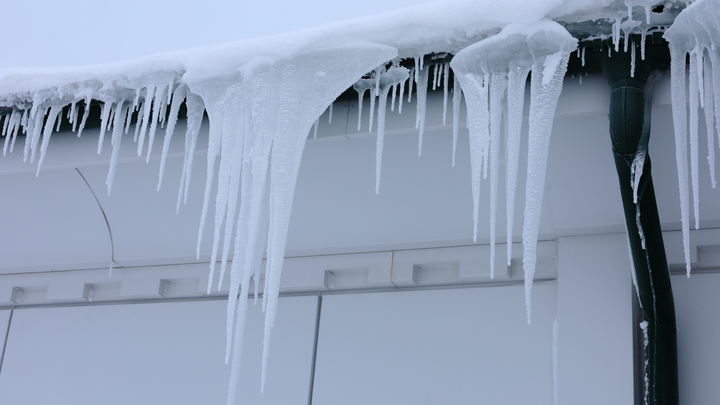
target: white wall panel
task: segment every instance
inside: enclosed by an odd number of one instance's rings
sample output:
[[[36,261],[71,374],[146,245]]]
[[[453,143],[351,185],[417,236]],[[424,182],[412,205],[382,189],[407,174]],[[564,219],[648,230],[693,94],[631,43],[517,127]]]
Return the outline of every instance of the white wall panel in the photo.
[[[0,403],[17,405],[56,404],[189,404],[225,404],[229,377],[229,366],[224,365],[226,301],[200,301],[194,302],[31,309],[15,310],[3,368],[0,377]],[[281,298],[271,344],[268,377],[264,395],[259,394],[261,361],[263,316],[258,305],[251,308],[244,348],[238,404],[306,404],[308,396],[317,304],[317,297]]]
[[[328,296],[323,298],[313,400],[313,405],[340,404],[461,404],[476,403],[499,404],[552,404],[552,324],[556,311],[557,284],[535,285],[533,292],[533,324],[527,326],[523,287],[519,285],[502,287]]]
[[[42,171],[37,179],[34,172],[0,175],[0,187],[3,197],[3,213],[0,217],[0,273],[60,270],[109,266],[111,259],[111,244],[107,226],[96,200],[78,172],[72,169]],[[14,152],[22,155],[22,150]],[[4,164],[0,158],[0,168]]]
[[[604,235],[561,238],[559,242],[558,299],[558,405],[604,405],[608,404],[627,405],[634,404],[632,310],[632,282],[626,234]]]
[[[720,274],[694,274],[688,279],[683,275],[672,276],[672,280],[678,329],[678,351],[680,404],[713,404],[720,403],[720,386],[717,382],[720,378],[720,349],[717,344],[720,339],[720,322],[717,317],[720,312]]]

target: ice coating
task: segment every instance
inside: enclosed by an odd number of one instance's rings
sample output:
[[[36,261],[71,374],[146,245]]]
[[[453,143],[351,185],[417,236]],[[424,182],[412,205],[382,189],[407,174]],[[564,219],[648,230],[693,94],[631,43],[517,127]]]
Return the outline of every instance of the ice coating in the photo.
[[[233,77],[188,82],[189,91],[202,97],[210,119],[211,143],[208,153],[209,165],[221,148],[217,198],[225,201],[216,202],[216,235],[224,224],[226,231],[235,223],[234,259],[230,271],[230,291],[228,305],[228,344],[227,358],[232,361],[231,384],[227,403],[234,403],[238,372],[242,337],[250,276],[256,272],[264,245],[257,238],[267,233],[267,261],[263,304],[266,314],[262,380],[264,385],[270,336],[276,310],[287,229],[292,205],[294,186],[306,137],[313,124],[336,97],[365,73],[398,55],[393,48],[370,44],[307,53],[294,58],[256,66],[252,74]],[[227,213],[232,222],[226,221],[225,210],[232,211],[238,199],[243,202],[236,220],[233,212]],[[261,221],[264,210],[268,213],[266,222]]]
[[[690,5],[677,16],[673,25],[665,32],[664,37],[669,43],[671,58],[671,88],[674,131],[675,135],[676,157],[686,271],[689,278],[691,268],[689,232],[690,224],[690,200],[688,180],[688,140],[690,144],[690,170],[695,224],[696,230],[699,226],[699,205],[698,106],[703,107],[708,138],[715,137],[714,133],[720,129],[717,121],[720,111],[718,104],[720,87],[720,49],[715,41],[720,37],[720,25],[718,19],[720,12],[720,0],[698,0]],[[707,139],[710,150],[708,157],[712,185],[715,186],[714,159],[714,140]],[[690,54],[689,93],[686,84],[687,54]],[[690,102],[689,121],[686,105]]]
[[[493,151],[493,137],[499,137],[499,131],[495,132],[491,124],[491,116],[500,106],[492,104],[501,102],[502,98],[492,96],[493,77],[512,77],[506,91],[512,90],[513,104],[508,109],[509,138],[517,133],[522,114],[522,105],[517,99],[524,90],[524,79],[527,70],[532,70],[528,160],[525,209],[525,220],[523,228],[523,265],[525,273],[526,302],[528,323],[531,319],[531,291],[536,259],[536,248],[549,142],[555,108],[560,93],[570,54],[577,46],[577,42],[562,26],[552,21],[544,20],[532,25],[508,25],[497,35],[470,46],[457,54],[451,63],[465,94],[469,117],[474,233],[476,237],[479,200],[479,187],[482,168],[490,159],[491,183],[492,190],[493,168],[497,156]],[[491,190],[491,204],[496,195]],[[491,235],[494,219],[491,214]],[[515,188],[510,183],[507,188]]]

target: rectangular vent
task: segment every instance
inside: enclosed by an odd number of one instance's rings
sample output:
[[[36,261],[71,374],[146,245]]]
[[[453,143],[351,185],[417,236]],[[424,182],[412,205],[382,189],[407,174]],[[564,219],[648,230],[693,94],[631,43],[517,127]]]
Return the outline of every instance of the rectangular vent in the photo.
[[[358,269],[325,270],[325,276],[324,283],[326,288],[331,289],[342,289],[363,288],[368,286],[368,278],[369,268],[356,268]]]
[[[439,263],[416,265],[413,266],[413,281],[419,285],[442,284],[451,284],[460,282],[460,266],[458,262],[449,262],[447,263]]]

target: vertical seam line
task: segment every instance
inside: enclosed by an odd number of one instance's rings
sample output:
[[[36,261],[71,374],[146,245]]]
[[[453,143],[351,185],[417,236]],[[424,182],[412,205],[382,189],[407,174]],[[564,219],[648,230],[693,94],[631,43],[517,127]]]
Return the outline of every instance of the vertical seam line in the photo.
[[[0,355],[0,373],[2,372],[2,368],[6,351],[8,339],[9,338],[10,328],[14,311],[14,309],[11,309],[7,325],[6,333],[5,334],[2,352]]]
[[[319,334],[320,324],[322,305],[322,295],[318,295],[318,299],[316,317],[314,338],[311,364],[310,383],[308,397],[308,405],[312,405],[313,397],[315,374],[316,365]]]

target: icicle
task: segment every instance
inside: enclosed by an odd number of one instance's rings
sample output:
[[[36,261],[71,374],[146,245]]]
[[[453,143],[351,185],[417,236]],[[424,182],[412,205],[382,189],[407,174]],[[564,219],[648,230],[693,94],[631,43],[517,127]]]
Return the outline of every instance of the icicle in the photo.
[[[486,141],[489,137],[488,83],[484,81],[484,76],[468,73],[460,73],[469,67],[464,62],[458,62],[457,54],[453,66],[456,76],[460,80],[465,96],[469,124],[471,167],[471,182],[473,202],[473,241],[477,242],[477,232],[479,212],[480,187],[481,179],[482,163],[486,150]]]
[[[508,90],[507,101],[508,111],[507,120],[506,163],[506,175],[505,186],[506,192],[507,260],[507,266],[511,265],[513,227],[515,204],[515,196],[517,185],[517,180],[524,104],[526,84],[529,72],[529,68],[517,67],[509,69],[508,80]]]
[[[698,86],[700,107],[704,107],[704,96],[703,73],[703,49],[698,45],[696,45],[694,50],[690,53],[692,58],[694,52],[694,54],[696,61],[696,73]]]
[[[699,166],[698,133],[698,96],[699,90],[697,57],[693,57],[698,53],[697,46],[690,55],[689,90],[689,127],[690,149],[691,177],[691,185],[693,201],[693,209],[695,224],[695,230],[699,229]]]
[[[125,119],[125,115],[129,113],[130,105],[125,106],[123,99],[117,103],[116,109],[117,111],[114,118],[114,126],[112,134],[112,148],[110,165],[106,181],[106,183],[108,190],[108,196],[110,195],[112,188],[119,155],[121,145],[123,128],[122,124]]]
[[[423,137],[425,128],[427,94],[429,69],[421,69],[419,76],[420,76],[417,85],[417,97],[416,120],[416,127],[419,131],[418,152],[418,156],[421,156],[422,152]],[[422,64],[422,57],[421,62]]]
[[[135,126],[134,136],[133,140],[136,144],[138,142],[140,130],[142,126],[143,119],[143,115],[145,115],[141,113],[144,111],[145,104],[143,100],[138,107],[138,114]]]
[[[715,127],[714,122],[716,118],[714,115],[714,97],[712,85],[712,66],[709,58],[707,55],[704,59],[704,105],[704,114],[706,127],[707,137],[708,154],[707,159],[708,161],[712,188],[716,188],[715,163],[715,144],[714,140],[715,134]]]
[[[139,136],[137,137],[138,145],[137,153],[138,157],[142,156],[144,141],[147,129],[148,122],[150,118],[150,114],[156,92],[156,86],[148,86],[146,89],[146,95],[143,104],[142,124],[140,128]]]
[[[379,194],[380,181],[382,165],[382,158],[384,146],[385,126],[386,104],[389,87],[385,87],[380,90],[378,109],[378,129],[376,143],[376,174],[375,193]]]
[[[18,112],[17,108],[13,108],[12,112],[9,117],[6,118],[6,127],[3,131],[5,135],[5,139],[3,149],[3,156],[5,156],[7,152],[9,144],[10,138],[14,137],[17,130]]]
[[[641,60],[645,60],[646,39],[647,32],[645,28],[642,29],[640,45],[641,56]]]
[[[85,126],[87,119],[88,116],[90,112],[90,103],[91,99],[92,98],[88,97],[85,99],[85,103],[83,113],[83,117],[82,117],[80,125],[78,129],[78,137],[80,137],[83,130]]]
[[[390,90],[391,95],[391,99],[390,110],[393,111],[394,111],[396,98],[397,98],[397,85],[394,85]]]
[[[430,74],[434,66],[435,70],[432,74],[433,79],[432,86],[432,90],[435,91],[437,86],[437,79],[438,79],[437,75],[438,69],[438,65],[429,65],[428,70]]]
[[[44,129],[43,133],[43,137],[38,165],[36,173],[36,177],[39,177],[40,170],[44,161],[45,156],[54,125],[56,121],[60,121],[61,119],[62,106],[52,106],[49,111],[48,117]]]
[[[231,180],[236,171],[236,165],[242,164],[238,156],[242,156],[242,146],[244,142],[244,133],[243,128],[235,114],[226,114],[224,115],[223,130],[220,141],[220,149],[226,153],[220,153],[220,160],[217,178],[217,190],[215,200],[215,207],[214,226],[212,250],[210,258],[208,286],[208,295],[214,280],[214,272],[218,257],[217,257],[220,241],[220,233],[227,214],[229,215],[228,208],[234,198],[231,191],[235,187]]]
[[[44,107],[41,113],[36,110],[35,117],[33,122],[32,131],[32,136],[31,141],[29,145],[31,152],[30,162],[34,164],[34,160],[37,149],[37,146],[40,139],[40,135],[42,131],[44,117],[48,114],[50,107]],[[26,149],[27,147],[27,140],[26,138]]]
[[[581,50],[581,66],[585,67],[585,55],[586,47],[582,47]]]
[[[7,138],[7,135],[9,123],[11,115],[4,115],[0,116],[0,122],[3,122],[2,129],[2,136]],[[14,108],[13,111],[14,113]]]
[[[128,108],[130,109],[126,115],[125,123],[124,134],[128,134],[130,125],[132,120],[133,110],[133,108],[131,104],[129,104]]]
[[[245,127],[240,132],[243,136],[231,135],[231,139],[230,148],[223,148],[224,152],[230,149],[230,155],[236,157],[228,162],[230,173],[230,184],[227,207],[227,213],[225,223],[225,234],[223,240],[223,248],[220,263],[220,271],[217,288],[220,292],[224,278],[230,245],[237,206],[243,170],[243,164],[248,165],[244,159],[237,159],[245,156],[245,147],[249,142],[250,130],[252,125],[247,118],[238,123],[240,127]],[[241,183],[246,183],[250,180],[246,180]]]
[[[373,124],[374,120],[375,106],[375,100],[377,96],[378,92],[377,88],[373,89],[372,87],[370,90],[370,99],[369,116],[369,120],[368,133],[371,133],[372,131]],[[379,81],[379,77],[378,75],[378,79]]]
[[[452,144],[452,167],[455,167],[457,144],[459,130],[459,126],[460,110],[462,98],[462,92],[459,80],[456,73],[454,76],[453,91],[453,105]]]
[[[316,139],[317,137],[318,128],[319,124],[319,118],[318,121],[317,119],[313,125],[313,139]]]
[[[113,103],[106,100],[102,107],[101,116],[101,125],[99,133],[98,143],[97,154],[101,153],[108,122],[110,113]]]
[[[181,84],[171,96],[171,105],[169,119],[167,128],[165,132],[165,136],[162,149],[158,180],[157,191],[159,191],[161,187],[164,173],[165,166],[170,144],[178,118],[179,108],[186,96],[187,92],[187,87],[185,84]],[[127,126],[125,131],[127,134]]]
[[[378,115],[378,129],[376,145],[376,178],[375,193],[379,194],[380,181],[381,175],[383,150],[384,146],[385,126],[386,108],[388,92],[395,88],[400,83],[402,83],[409,78],[409,71],[405,68],[400,67],[396,68],[392,68],[380,77]]]
[[[494,280],[495,270],[495,257],[496,225],[498,182],[500,132],[504,97],[507,86],[507,79],[504,72],[499,74],[492,74],[490,81],[489,98],[489,107],[490,149],[489,153],[490,161],[490,278]]]
[[[185,137],[185,144],[183,164],[178,194],[176,209],[176,213],[179,213],[179,209],[181,200],[187,203],[187,199],[197,138],[203,118],[205,108],[201,98],[194,94],[188,93],[186,97],[187,115],[187,125]]]
[[[619,52],[620,29],[621,27],[621,17],[616,17],[615,22],[612,27],[612,40],[614,44],[615,52]]]
[[[623,43],[623,52],[627,53],[629,48],[630,42],[631,42],[629,36],[631,31],[630,30],[626,30],[625,33],[625,37]]]
[[[357,130],[360,131],[361,127],[362,112],[362,108],[364,95],[367,89],[368,88],[364,88],[361,90],[356,89],[358,92],[358,123]],[[372,94],[371,97],[372,99]]]
[[[398,113],[400,114],[402,113],[402,109],[404,94],[405,86],[405,82],[401,82],[400,85],[399,93],[398,108]]]
[[[525,274],[525,291],[528,314],[528,324],[531,320],[531,291],[535,270],[537,240],[549,143],[557,100],[562,89],[564,75],[567,68],[568,56],[562,49],[575,39],[567,39],[565,45],[559,45],[561,50],[554,54],[547,55],[542,62],[536,60],[533,65],[533,74],[531,78],[531,99],[529,123],[527,177],[526,181],[526,201],[524,214],[525,222],[523,228],[523,266]],[[541,75],[536,74],[542,71]]]
[[[62,122],[62,116],[61,112],[63,111],[59,111],[58,113],[56,127],[55,131],[58,132],[60,131],[60,127]],[[61,107],[60,107],[61,109],[63,108]]]
[[[139,87],[135,89],[135,96],[133,100],[132,106],[132,110],[133,112],[137,111],[137,109],[139,105],[139,101],[141,92],[141,88]]]
[[[79,103],[75,100],[72,104],[72,132],[76,132],[76,130],[78,122],[77,118],[78,118]]]
[[[157,88],[156,90],[154,102],[153,101],[152,121],[148,137],[148,145],[146,159],[146,163],[149,163],[149,161],[154,141],[155,134],[160,117],[164,117],[164,95],[165,89]]]
[[[14,148],[14,145],[16,141],[20,126],[24,126],[27,125],[27,116],[28,110],[23,110],[23,112],[20,118],[18,123],[15,124],[15,127],[12,134],[12,138],[10,146],[10,153],[12,153]]]
[[[487,179],[488,171],[490,138],[489,133],[483,135],[482,142],[482,157],[483,175],[483,179]],[[485,87],[489,89],[490,75],[489,73],[485,73],[483,82]],[[489,114],[488,117],[488,122],[482,124],[489,128]],[[489,111],[489,105],[487,109]],[[485,112],[482,113],[485,114]]]
[[[443,126],[447,125],[446,124],[447,108],[448,103],[449,71],[449,64],[443,64],[444,73],[443,80],[444,78],[443,85]]]
[[[631,57],[630,77],[634,78],[636,63],[636,54],[635,43],[636,42],[632,41],[631,49],[631,53],[630,57]]]
[[[706,81],[712,82],[713,105],[714,109],[715,131],[718,137],[719,145],[720,147],[720,55],[719,56],[717,51],[709,53],[710,59],[711,70],[705,72],[712,72],[710,73],[705,73],[712,76],[706,77]]]
[[[417,75],[417,67],[411,70],[410,79],[409,77],[408,84],[408,103],[410,103],[412,99],[413,85],[415,82],[412,78]]]
[[[329,111],[328,116],[328,122],[329,124],[332,123],[333,109],[334,102],[330,104],[328,110]]]
[[[646,17],[646,24],[649,25],[652,23],[650,21],[651,17],[651,6],[647,5],[644,5],[644,9]],[[644,36],[643,37],[644,39]]]
[[[525,273],[525,296],[529,324],[531,320],[531,302],[532,284],[535,272],[537,245],[537,237],[540,224],[540,211],[542,202],[548,151],[557,101],[561,91],[568,61],[569,51],[577,46],[577,41],[565,32],[545,36],[533,35],[528,38],[528,44],[533,55],[533,64],[530,85],[530,115],[529,120],[527,176],[525,186],[525,222],[523,226],[523,269]],[[560,51],[543,57],[534,52],[548,52],[547,47],[551,45]]]
[[[167,99],[165,103],[163,104],[166,106],[171,104],[171,100],[173,95],[174,86],[175,82],[174,83],[175,78],[176,77],[172,76],[169,81],[169,83],[167,89]],[[163,113],[163,117],[161,118],[161,122],[165,118]]]
[[[110,109],[110,115],[108,119],[108,122],[106,130],[108,131],[112,131],[113,121],[114,121],[115,109],[111,108]]]
[[[687,275],[689,278],[690,272],[690,254],[689,231],[689,199],[687,163],[687,144],[686,85],[686,64],[685,53],[672,44],[670,42],[671,60],[671,94],[673,117],[673,124],[675,136],[676,158],[680,202],[684,252]]]

